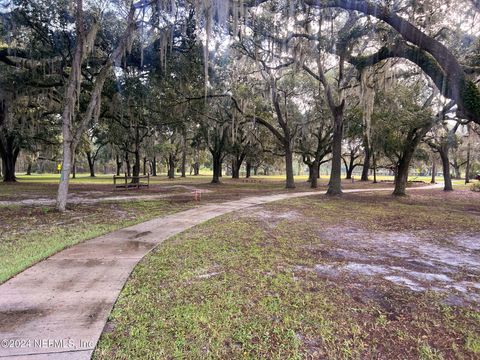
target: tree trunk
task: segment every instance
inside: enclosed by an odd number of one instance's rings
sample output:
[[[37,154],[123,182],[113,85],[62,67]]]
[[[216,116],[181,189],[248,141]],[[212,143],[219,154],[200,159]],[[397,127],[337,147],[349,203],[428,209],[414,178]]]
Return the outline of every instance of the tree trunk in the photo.
[[[3,182],[16,182],[15,167],[19,152],[19,149],[15,149],[11,146],[7,144],[8,145],[1,154],[2,159],[3,177]]]
[[[186,177],[186,167],[187,149],[187,143],[186,134],[184,131],[183,136],[182,158],[181,165],[181,177],[184,178]]]
[[[318,181],[319,175],[318,177],[319,170],[319,166],[318,161],[314,161],[312,165],[310,166],[309,164],[310,183],[310,187],[314,189],[318,187]]]
[[[136,124],[135,131],[135,141],[134,146],[135,144],[134,157],[134,162],[132,174],[132,183],[136,183],[135,184],[139,183],[139,179],[141,167],[140,146],[140,130],[138,124]]]
[[[395,188],[392,195],[399,196],[406,196],[406,189],[408,178],[409,168],[411,156],[409,154],[405,154],[399,161],[397,165],[395,179]]]
[[[198,161],[196,163],[195,161],[194,168],[194,176],[198,176],[199,175],[199,171],[200,165]]]
[[[451,164],[454,170],[454,178],[457,179],[457,180],[462,178],[461,176],[460,165],[458,165],[458,161],[455,159],[452,164]]]
[[[69,183],[69,178],[77,144],[88,123],[98,117],[98,113],[96,110],[100,108],[102,90],[112,66],[119,58],[125,54],[127,47],[130,42],[130,38],[135,28],[135,21],[134,17],[136,9],[132,6],[130,9],[127,21],[127,26],[120,42],[95,78],[94,85],[86,111],[81,118],[75,129],[72,119],[76,118],[76,106],[79,100],[82,77],[81,70],[84,59],[89,50],[86,44],[90,44],[94,40],[99,29],[99,24],[94,22],[87,34],[84,31],[83,0],[77,0],[77,10],[76,15],[75,28],[77,35],[77,40],[74,53],[65,93],[65,103],[62,114],[63,156],[63,160],[62,173],[57,195],[57,208],[60,212],[64,212],[66,207]]]
[[[290,144],[289,144],[285,146],[285,153],[286,173],[286,188],[289,189],[294,189],[295,187],[294,179],[293,158],[293,153],[290,148]]]
[[[465,173],[465,184],[468,184],[470,181],[470,172],[471,162],[470,158],[471,152],[471,148],[470,139],[468,140],[467,151],[467,155]]]
[[[127,172],[126,172],[129,177],[131,176],[131,166],[129,156],[127,152],[125,159],[126,167]]]
[[[344,160],[343,160],[345,164],[345,180],[352,180],[352,176],[353,170],[355,167],[354,165],[355,159],[354,157],[355,155],[353,151],[350,151],[349,161],[348,165],[347,162]]]
[[[89,151],[86,152],[87,160],[88,164],[90,173],[90,177],[95,177],[94,160],[91,155],[91,152]]]
[[[147,159],[145,156],[143,159],[143,174],[144,176],[147,175]]]
[[[334,126],[332,144],[332,161],[331,174],[328,188],[327,193],[329,195],[338,195],[342,194],[341,183],[341,172],[342,160],[341,156],[342,150],[343,128],[343,107],[338,107],[333,111],[334,121]]]
[[[434,159],[432,166],[431,173],[432,171],[431,176],[431,184],[435,184],[436,182],[436,163]]]
[[[240,175],[240,172],[244,157],[243,153],[242,155],[236,157],[236,159],[233,159],[232,162],[232,178],[235,179],[239,179]]]
[[[72,179],[75,179],[76,177],[76,160],[75,160],[72,167]]]
[[[313,163],[307,163],[309,175],[307,181],[309,183],[313,182],[312,181],[313,175],[314,177],[313,170],[313,165],[314,167]]]
[[[251,170],[252,166],[250,162],[247,161],[246,166],[246,177],[247,179],[251,177]]]
[[[174,179],[175,177],[175,160],[173,155],[171,154],[169,154],[168,161],[168,178],[170,179]]]
[[[84,43],[85,39],[83,25],[83,1],[77,0],[78,7],[76,17],[77,43],[75,49],[74,55],[65,93],[65,105],[62,113],[63,157],[61,172],[61,176],[57,194],[56,209],[61,212],[65,212],[66,208],[69,184],[72,161],[73,161],[75,147],[72,136],[72,123],[75,113],[75,107],[80,96],[79,91],[81,84],[81,69],[84,56]]]
[[[122,164],[122,160],[121,162],[119,155],[117,153],[116,158],[116,172],[117,176],[120,176]]]
[[[258,174],[258,166],[254,166],[253,171],[254,169],[254,176],[257,176]]]
[[[182,154],[181,172],[181,177],[184,178],[186,177],[186,152],[185,150]]]
[[[374,180],[373,183],[376,184],[377,182],[377,166],[375,153],[372,153],[373,167]]]
[[[132,183],[136,183],[135,184],[139,182],[140,171],[141,167],[141,159],[139,149],[137,148],[134,153],[134,159],[135,161],[133,167],[132,174],[133,180],[132,178]]]
[[[222,162],[221,160],[221,156],[217,154],[212,154],[213,160],[213,173],[212,184],[218,184],[220,183],[221,171]]]
[[[63,133],[64,137],[63,146],[63,161],[61,171],[61,176],[57,196],[57,203],[56,208],[61,212],[65,212],[66,208],[71,168],[73,161],[73,152],[71,148],[72,141],[70,136],[70,129],[68,125],[64,121],[63,128]],[[64,128],[67,127],[67,129]]]
[[[32,164],[30,163],[28,163],[27,168],[26,175],[29,176],[31,175],[32,168]]]
[[[232,166],[232,179],[239,179],[239,174],[237,172],[237,168],[235,159],[232,159],[231,168]]]
[[[352,178],[353,169],[351,166],[346,172],[346,178],[347,180],[351,180]]]
[[[75,151],[78,140],[74,138],[73,123],[77,103],[80,96],[80,90],[82,78],[81,71],[82,65],[86,52],[85,42],[88,43],[90,38],[95,38],[97,32],[99,28],[95,23],[86,34],[84,30],[83,0],[76,0],[77,9],[75,23],[75,27],[77,34],[77,41],[73,55],[70,72],[65,90],[65,102],[62,114],[62,133],[63,139],[62,148],[63,152],[62,157],[62,165],[60,181],[57,194],[56,207],[58,211],[65,212],[67,201],[70,176],[72,164],[74,160]]]
[[[157,161],[155,155],[152,160],[152,176],[157,176]]]
[[[370,159],[371,157],[370,151],[370,147],[368,143],[368,140],[364,140],[364,159],[362,173],[361,177],[361,181],[369,181]]]
[[[441,146],[439,150],[440,155],[442,163],[444,180],[444,191],[453,191],[452,180],[451,182],[450,165],[448,154],[448,147],[444,146]]]

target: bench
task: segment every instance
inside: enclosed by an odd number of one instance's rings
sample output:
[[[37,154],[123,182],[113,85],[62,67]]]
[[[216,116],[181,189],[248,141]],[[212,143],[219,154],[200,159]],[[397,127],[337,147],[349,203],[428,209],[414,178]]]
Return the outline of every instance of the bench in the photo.
[[[133,188],[139,189],[143,187],[147,187],[148,189],[150,182],[150,177],[149,175],[141,176],[130,176],[124,175],[126,176],[113,176],[113,178],[114,188],[117,189],[122,188],[127,190]]]

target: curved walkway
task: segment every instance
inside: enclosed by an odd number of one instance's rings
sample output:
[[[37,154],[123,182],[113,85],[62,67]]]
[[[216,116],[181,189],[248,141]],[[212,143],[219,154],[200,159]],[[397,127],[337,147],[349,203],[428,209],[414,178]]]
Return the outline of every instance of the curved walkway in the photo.
[[[244,198],[240,200],[217,204],[209,204],[153,220],[120,230],[82,243],[62,251],[24,271],[0,286],[0,358],[27,359],[89,359],[103,330],[109,314],[118,296],[134,267],[144,256],[166,239],[196,225],[221,215],[254,206],[285,199],[322,194],[318,191],[311,191]],[[392,191],[391,188],[345,190],[344,193],[355,192]],[[438,185],[410,189],[427,189],[442,187]]]

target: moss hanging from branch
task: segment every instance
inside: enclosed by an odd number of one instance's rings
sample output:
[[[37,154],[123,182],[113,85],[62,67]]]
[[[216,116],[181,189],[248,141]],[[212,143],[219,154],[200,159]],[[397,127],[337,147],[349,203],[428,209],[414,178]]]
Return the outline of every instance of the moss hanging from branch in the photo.
[[[360,76],[360,101],[362,109],[362,118],[363,124],[365,128],[365,136],[370,144],[371,126],[371,120],[373,112],[374,107],[375,95],[375,83],[373,78],[374,76],[372,68],[369,67],[362,70]]]
[[[464,102],[466,109],[468,110],[477,117],[480,117],[480,91],[473,81],[467,80],[464,84],[463,88],[463,92]]]

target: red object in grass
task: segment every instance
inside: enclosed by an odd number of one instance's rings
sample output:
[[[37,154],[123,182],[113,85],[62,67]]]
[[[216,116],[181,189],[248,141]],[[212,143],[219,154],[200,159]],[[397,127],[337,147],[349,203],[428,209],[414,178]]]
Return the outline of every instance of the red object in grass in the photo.
[[[200,201],[201,197],[201,191],[199,190],[194,190],[193,192],[192,190],[193,197],[194,195],[194,200],[196,201]]]

